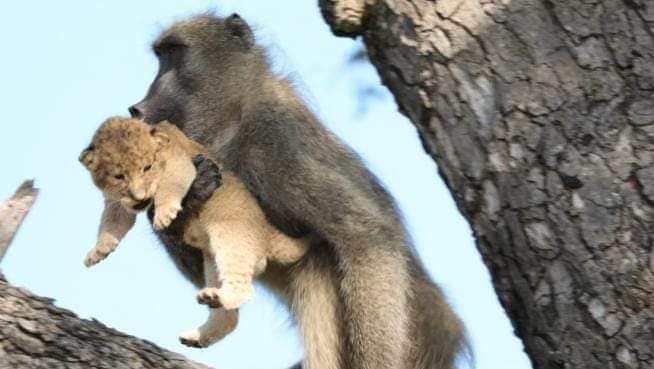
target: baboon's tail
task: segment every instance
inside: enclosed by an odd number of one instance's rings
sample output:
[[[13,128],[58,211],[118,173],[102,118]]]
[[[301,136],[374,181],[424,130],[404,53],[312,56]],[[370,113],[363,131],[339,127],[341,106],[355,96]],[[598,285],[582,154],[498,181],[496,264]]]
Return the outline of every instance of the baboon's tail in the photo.
[[[324,245],[312,245],[307,254],[293,269],[289,287],[291,307],[297,320],[304,342],[304,359],[302,363],[296,365],[292,369],[312,368],[319,369],[343,369],[342,336],[342,310],[338,290],[338,278],[335,274],[333,258],[328,252]]]
[[[459,355],[470,358],[471,353],[466,339],[462,323],[449,306],[442,292],[429,278],[422,270],[417,270],[414,276],[414,290],[412,302],[412,336],[417,338],[417,344],[412,349],[411,359],[413,366],[408,367],[424,369],[454,369],[456,360]]]

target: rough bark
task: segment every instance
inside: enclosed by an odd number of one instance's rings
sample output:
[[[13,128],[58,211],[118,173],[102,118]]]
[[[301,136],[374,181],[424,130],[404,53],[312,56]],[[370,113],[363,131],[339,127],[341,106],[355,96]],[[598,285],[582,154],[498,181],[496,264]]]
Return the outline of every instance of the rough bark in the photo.
[[[63,369],[209,369],[209,367],[190,361],[177,354],[162,349],[151,343],[121,333],[105,326],[98,322],[81,319],[71,312],[54,306],[51,300],[33,295],[25,290],[13,287],[0,274],[0,368]]]
[[[426,150],[434,158],[461,211],[473,228],[477,245],[491,273],[497,293],[536,369],[553,368],[654,368],[654,252],[653,247],[654,221],[654,1],[640,0],[320,0],[322,12],[336,34],[351,36],[362,35],[371,59],[405,115],[416,125]]]
[[[192,362],[178,355],[162,349],[153,344],[121,333],[107,327],[98,322],[81,319],[71,312],[54,306],[52,300],[36,296],[23,289],[11,287],[0,272],[0,368],[63,369],[209,369],[209,367]],[[31,208],[38,193],[31,181],[25,181],[13,196],[0,205],[0,261],[25,217]]]
[[[0,204],[0,262],[12,241],[20,226],[32,207],[38,195],[38,189],[33,187],[33,181],[29,180],[24,182],[17,190],[13,196]]]

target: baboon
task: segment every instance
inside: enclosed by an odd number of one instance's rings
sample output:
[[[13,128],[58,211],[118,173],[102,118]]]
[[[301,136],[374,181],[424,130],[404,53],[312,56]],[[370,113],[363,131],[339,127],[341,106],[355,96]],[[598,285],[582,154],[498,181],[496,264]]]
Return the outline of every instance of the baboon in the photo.
[[[159,70],[144,99],[129,108],[131,115],[151,123],[167,120],[178,126],[187,135],[202,144],[230,170],[238,174],[259,203],[270,223],[291,237],[310,235],[315,239],[304,258],[291,268],[268,268],[263,277],[268,286],[287,300],[303,336],[305,355],[302,366],[307,369],[397,369],[401,368],[434,369],[452,369],[455,356],[464,343],[462,326],[437,287],[430,279],[416,256],[393,199],[357,155],[324,126],[296,93],[290,81],[272,72],[265,50],[257,44],[249,25],[237,13],[224,18],[213,14],[204,14],[174,23],[152,44],[159,61]],[[177,247],[166,244],[178,265],[192,263],[193,256],[181,255]],[[185,273],[193,272],[200,267],[182,268]],[[198,275],[186,275],[189,279],[199,281]]]

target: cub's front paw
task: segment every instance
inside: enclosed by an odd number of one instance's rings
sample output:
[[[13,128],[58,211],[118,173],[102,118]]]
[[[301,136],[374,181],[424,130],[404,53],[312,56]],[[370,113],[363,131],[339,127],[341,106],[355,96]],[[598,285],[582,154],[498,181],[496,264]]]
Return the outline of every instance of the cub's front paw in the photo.
[[[98,263],[107,257],[115,248],[114,246],[110,245],[98,245],[88,253],[85,259],[84,264],[86,267],[90,267]]]
[[[209,346],[210,342],[205,342],[207,341],[202,339],[199,329],[194,329],[182,333],[178,336],[181,343],[189,347],[202,348]]]
[[[156,205],[155,209],[155,213],[153,221],[153,225],[155,230],[161,230],[169,226],[172,221],[174,220],[181,209],[181,205],[178,203],[169,203],[165,204]]]

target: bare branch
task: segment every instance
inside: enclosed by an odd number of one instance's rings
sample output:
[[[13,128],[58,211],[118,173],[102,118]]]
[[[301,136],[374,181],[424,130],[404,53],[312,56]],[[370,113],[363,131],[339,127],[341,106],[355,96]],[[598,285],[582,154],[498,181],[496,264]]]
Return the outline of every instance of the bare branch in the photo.
[[[15,287],[0,278],[0,368],[36,368],[81,369],[93,368],[98,369],[212,369],[207,366],[187,359],[180,355],[161,348],[150,342],[130,336],[107,327],[95,320],[81,319],[71,312],[53,305],[51,299],[37,296],[24,289]]]
[[[12,241],[21,224],[33,205],[37,197],[39,189],[33,187],[33,180],[27,180],[20,186],[12,197],[0,204],[0,262]]]

